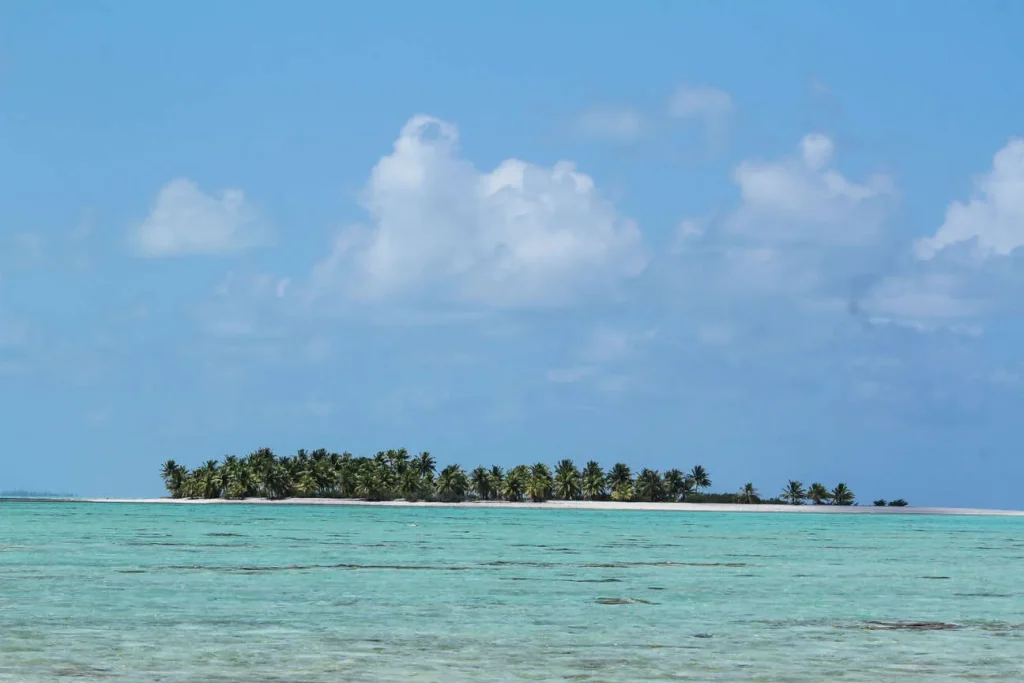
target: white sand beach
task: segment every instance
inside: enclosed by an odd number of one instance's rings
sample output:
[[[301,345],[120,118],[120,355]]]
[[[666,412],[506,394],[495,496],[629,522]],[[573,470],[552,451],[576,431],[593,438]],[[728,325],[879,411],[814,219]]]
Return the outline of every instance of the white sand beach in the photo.
[[[646,503],[603,501],[554,501],[542,502],[469,501],[457,503],[429,502],[412,502],[401,500],[374,502],[356,499],[314,498],[292,498],[277,500],[254,498],[239,500],[215,499],[179,499],[163,498],[141,499],[111,498],[83,498],[73,502],[162,504],[183,505],[312,505],[333,506],[436,507],[487,509],[595,510],[615,510],[684,512],[792,513],[815,514],[888,514],[997,516],[1024,516],[1024,511],[979,509],[972,508],[843,506],[819,505],[757,505],[701,503]]]

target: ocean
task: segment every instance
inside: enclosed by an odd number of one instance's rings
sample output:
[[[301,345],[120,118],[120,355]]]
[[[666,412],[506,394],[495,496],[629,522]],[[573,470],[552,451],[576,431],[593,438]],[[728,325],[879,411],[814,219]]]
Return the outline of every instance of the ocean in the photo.
[[[290,681],[740,681],[789,682],[1024,681],[1024,518],[435,508],[0,502],[0,681]]]

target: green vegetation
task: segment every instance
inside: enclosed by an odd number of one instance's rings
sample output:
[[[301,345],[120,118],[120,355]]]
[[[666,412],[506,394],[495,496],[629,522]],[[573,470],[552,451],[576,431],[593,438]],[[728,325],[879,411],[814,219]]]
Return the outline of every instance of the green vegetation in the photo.
[[[737,495],[739,501],[745,504],[755,504],[760,500],[758,491],[751,482],[747,482]]]
[[[427,451],[414,456],[404,449],[381,451],[370,457],[356,457],[349,453],[331,453],[324,449],[308,452],[300,449],[294,456],[278,456],[266,447],[241,458],[227,455],[222,462],[210,460],[191,470],[171,460],[164,463],[161,476],[172,498],[231,499],[309,497],[346,498],[379,501],[391,500],[457,502],[468,500],[541,501],[552,500],[601,500],[651,502],[682,501],[701,503],[788,504],[800,505],[809,500],[815,504],[854,505],[854,493],[842,482],[830,491],[818,482],[805,489],[802,483],[791,479],[778,498],[762,499],[752,483],[747,483],[737,494],[707,493],[712,481],[706,469],[698,464],[687,472],[673,468],[664,473],[644,467],[635,476],[628,464],[616,463],[607,472],[596,461],[588,461],[581,471],[571,459],[562,459],[552,468],[544,463],[516,466],[506,471],[500,466],[476,468],[468,472],[455,463],[438,471],[435,458]],[[906,501],[896,500],[888,505],[906,505]]]
[[[803,505],[807,497],[806,491],[802,482],[794,480],[790,480],[780,496],[781,499],[792,505]]]
[[[811,484],[807,496],[814,504],[822,504],[832,500],[832,493],[821,483],[816,482]]]
[[[886,506],[891,507],[906,507],[908,504],[906,500],[902,499],[897,499],[889,501],[888,502],[884,499],[878,499],[873,502],[873,506],[880,507]]]

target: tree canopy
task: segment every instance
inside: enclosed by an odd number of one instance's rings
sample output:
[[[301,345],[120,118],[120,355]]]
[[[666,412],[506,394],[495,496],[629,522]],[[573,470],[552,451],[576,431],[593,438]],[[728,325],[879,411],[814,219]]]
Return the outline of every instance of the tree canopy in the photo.
[[[377,452],[372,457],[300,448],[294,455],[279,456],[267,447],[243,457],[228,455],[221,461],[209,460],[191,470],[171,460],[163,464],[161,474],[167,490],[173,498],[237,499],[254,498],[324,497],[361,499],[371,501],[395,500],[457,502],[467,500],[541,501],[552,500],[604,500],[650,502],[718,502],[751,504],[770,503],[855,505],[854,494],[844,482],[830,490],[816,481],[808,490],[798,480],[790,480],[778,498],[763,499],[751,482],[734,494],[705,493],[712,480],[704,466],[695,464],[688,472],[678,467],[662,472],[646,467],[635,474],[627,464],[619,462],[607,470],[591,459],[581,469],[568,457],[551,466],[542,462],[509,468],[479,466],[468,472],[457,464],[449,464],[438,471],[436,458],[426,451],[413,455],[403,448]],[[903,506],[907,502],[899,498],[888,505]]]

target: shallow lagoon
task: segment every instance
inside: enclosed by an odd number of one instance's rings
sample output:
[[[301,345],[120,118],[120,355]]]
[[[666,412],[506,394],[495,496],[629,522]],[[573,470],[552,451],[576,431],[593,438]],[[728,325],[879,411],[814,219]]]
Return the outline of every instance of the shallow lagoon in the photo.
[[[618,511],[279,506],[224,506],[3,502],[0,510],[0,680],[247,681],[543,680],[854,681],[1024,680],[1024,519],[995,517],[748,514]],[[913,630],[920,621],[944,630]]]

